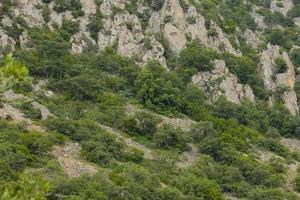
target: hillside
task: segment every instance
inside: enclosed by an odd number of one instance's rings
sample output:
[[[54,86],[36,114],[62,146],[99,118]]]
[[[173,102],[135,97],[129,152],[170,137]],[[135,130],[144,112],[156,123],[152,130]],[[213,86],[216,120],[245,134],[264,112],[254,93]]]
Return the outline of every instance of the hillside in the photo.
[[[0,0],[0,200],[45,200],[100,200],[104,199],[117,200],[129,199],[144,200],[295,200],[300,199],[300,120],[299,113],[300,91],[300,1],[295,0],[57,0]]]

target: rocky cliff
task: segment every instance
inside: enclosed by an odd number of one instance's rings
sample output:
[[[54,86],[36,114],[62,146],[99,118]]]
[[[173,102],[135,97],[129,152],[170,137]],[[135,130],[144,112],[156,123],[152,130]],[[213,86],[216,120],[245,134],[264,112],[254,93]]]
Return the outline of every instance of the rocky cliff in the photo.
[[[280,89],[286,89],[280,97],[293,115],[298,114],[297,96],[294,91],[295,79],[294,65],[291,61],[287,50],[282,51],[280,46],[266,43],[264,36],[265,30],[270,28],[270,24],[261,13],[262,5],[257,5],[247,1],[243,2],[249,10],[249,15],[256,24],[256,30],[250,27],[241,29],[237,25],[231,33],[221,24],[231,20],[225,18],[219,8],[214,8],[221,13],[217,13],[218,21],[214,21],[214,18],[208,18],[208,13],[201,13],[200,3],[196,1],[178,0],[137,1],[113,0],[96,1],[92,0],[69,1],[23,0],[15,0],[11,1],[3,1],[0,5],[6,11],[1,13],[0,38],[0,56],[17,48],[26,49],[31,40],[27,32],[34,27],[46,27],[53,31],[64,26],[64,22],[73,22],[78,24],[78,30],[70,37],[71,49],[72,54],[80,54],[92,48],[102,52],[108,46],[114,46],[120,55],[134,59],[141,66],[151,60],[155,60],[168,69],[168,57],[169,51],[175,57],[193,41],[197,41],[202,45],[219,53],[227,53],[238,57],[243,55],[240,44],[243,41],[256,51],[261,58],[256,67],[263,80],[264,87],[272,93],[269,97],[271,106],[276,100],[274,94]],[[192,81],[207,92],[213,101],[224,94],[230,102],[239,103],[246,99],[255,102],[255,96],[250,85],[242,83],[236,75],[228,70],[224,61],[220,60],[211,60],[215,67],[212,71],[201,71],[192,77]],[[284,0],[281,4],[274,0],[268,5],[269,13],[282,13],[283,16],[287,16],[289,11],[294,7],[293,1]],[[285,72],[277,72],[275,59],[283,59],[288,68]],[[17,28],[19,33],[10,33]],[[282,27],[281,25],[271,26],[271,28]],[[215,84],[216,80],[220,82]]]

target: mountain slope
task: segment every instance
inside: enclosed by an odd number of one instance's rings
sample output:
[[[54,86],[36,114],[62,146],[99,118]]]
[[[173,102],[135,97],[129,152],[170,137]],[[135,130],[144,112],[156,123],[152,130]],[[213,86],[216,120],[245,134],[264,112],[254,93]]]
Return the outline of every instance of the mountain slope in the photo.
[[[297,75],[300,65],[299,2],[295,0],[270,1],[186,0],[2,0],[0,5],[0,152],[2,156],[0,160],[0,199],[22,199],[31,197],[37,199],[203,199],[207,200],[240,199],[258,200],[265,199],[299,199],[300,185],[298,140],[300,123],[298,101],[299,96]]]

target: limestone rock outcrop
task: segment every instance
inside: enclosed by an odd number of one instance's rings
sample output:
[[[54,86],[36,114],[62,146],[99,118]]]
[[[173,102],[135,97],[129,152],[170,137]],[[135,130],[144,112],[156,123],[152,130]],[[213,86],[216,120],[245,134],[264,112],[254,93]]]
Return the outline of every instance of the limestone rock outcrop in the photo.
[[[98,6],[94,0],[80,0],[82,6],[83,16],[74,17],[71,11],[67,11],[57,12],[55,8],[55,1],[51,1],[48,5],[40,0],[19,0],[17,5],[13,10],[15,16],[22,16],[26,22],[31,27],[37,26],[40,27],[46,25],[53,31],[58,27],[62,26],[65,20],[79,22],[79,32],[72,36],[70,42],[72,43],[70,51],[74,54],[79,54],[84,52],[88,49],[97,47],[101,52],[105,47],[117,45],[117,52],[123,56],[130,57],[139,57],[140,63],[144,63],[150,60],[157,60],[161,65],[166,66],[166,59],[164,56],[165,48],[161,40],[166,40],[169,44],[171,50],[176,54],[186,47],[187,43],[193,40],[199,41],[205,46],[213,49],[217,51],[223,51],[238,55],[242,55],[239,51],[233,48],[227,36],[215,22],[211,21],[210,29],[217,34],[209,36],[204,17],[200,14],[194,6],[187,1],[183,0],[187,6],[183,9],[180,0],[165,0],[164,4],[160,10],[155,11],[141,1],[137,3],[137,13],[129,13],[126,9],[126,0],[102,0]],[[90,21],[90,17],[96,13],[98,8],[102,16],[103,28],[99,31],[97,41],[91,37],[88,28]],[[149,20],[142,27],[141,20],[137,15],[149,12]],[[2,17],[2,23],[8,26],[12,26],[12,19],[6,16]],[[23,48],[26,48],[26,35],[22,35],[20,39]],[[44,18],[43,9],[47,9],[49,13],[49,23]],[[146,42],[145,38],[150,38],[150,47]],[[4,46],[7,42],[2,42],[0,47]],[[158,38],[157,34],[162,34],[162,37]],[[116,9],[121,12],[115,12]],[[14,44],[12,41],[8,44]]]
[[[10,37],[6,34],[0,29],[0,58],[2,58],[5,53],[12,51],[15,49],[16,42]]]
[[[216,35],[210,36],[208,35],[208,31],[205,25],[205,19],[201,14],[197,12],[196,8],[188,2],[185,2],[188,7],[185,13],[178,0],[166,0],[164,5],[161,10],[157,12],[153,12],[149,20],[149,24],[147,32],[154,34],[164,31],[164,36],[171,45],[171,49],[176,53],[180,52],[186,45],[188,41],[187,36],[191,40],[196,40],[201,42],[205,46],[213,49],[217,51],[222,51],[231,53],[235,55],[242,55],[238,50],[234,49],[226,35],[222,30],[215,22],[211,21],[210,24],[210,29],[214,31]]]
[[[279,12],[283,14],[283,15],[287,15],[288,11],[293,8],[294,5],[293,0],[272,0],[270,4],[270,8],[271,12]]]
[[[216,100],[222,95],[226,97],[228,101],[238,104],[242,102],[243,100],[247,99],[251,101],[251,102],[255,102],[255,97],[251,88],[249,85],[244,85],[239,83],[237,77],[231,73],[230,73],[223,60],[214,60],[214,69],[210,72],[200,72],[196,75],[192,77],[192,82],[204,90],[208,96],[212,101]]]
[[[263,79],[265,88],[273,92],[274,93],[280,89],[280,88],[284,88],[286,90],[283,95],[283,99],[287,108],[288,108],[291,113],[295,115],[295,114],[299,113],[299,109],[297,105],[297,99],[296,95],[294,91],[295,81],[295,74],[294,67],[288,56],[287,52],[280,53],[280,48],[276,45],[268,44],[267,49],[262,52],[260,61],[261,65],[260,70],[262,78]],[[282,73],[278,73],[276,69],[277,68],[276,63],[276,58],[280,58],[284,60],[287,66],[286,72]],[[274,102],[274,95],[273,100]]]
[[[261,41],[256,33],[249,29],[246,29],[243,35],[244,39],[245,39],[247,44],[251,46],[252,48],[256,49],[261,45]]]
[[[41,0],[18,0],[18,3],[14,5],[16,5],[13,10],[14,16],[16,17],[20,15],[26,22],[29,27],[33,27],[36,26],[40,27],[44,24],[44,20],[41,9],[38,9],[36,8],[42,4]]]

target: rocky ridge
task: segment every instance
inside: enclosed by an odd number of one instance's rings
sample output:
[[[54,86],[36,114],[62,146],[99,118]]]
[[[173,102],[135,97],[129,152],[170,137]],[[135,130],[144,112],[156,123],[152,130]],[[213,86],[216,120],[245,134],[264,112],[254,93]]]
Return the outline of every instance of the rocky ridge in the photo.
[[[48,4],[44,3],[40,0],[18,0],[17,6],[13,6],[11,11],[14,17],[22,17],[29,27],[39,27],[46,26],[53,30],[57,27],[61,27],[65,20],[76,22],[79,24],[79,30],[76,34],[72,36],[70,42],[72,43],[70,51],[74,54],[79,54],[94,46],[100,51],[104,50],[107,46],[116,46],[117,51],[120,55],[133,58],[141,65],[151,60],[156,60],[163,66],[167,67],[166,51],[172,51],[176,56],[192,41],[198,41],[203,45],[218,52],[226,52],[238,56],[243,55],[237,47],[233,47],[228,35],[213,20],[209,21],[210,31],[207,27],[207,22],[195,6],[188,1],[183,0],[165,0],[163,6],[158,10],[154,10],[139,0],[136,6],[136,12],[130,12],[127,8],[128,2],[121,0],[104,0],[97,4],[94,0],[80,0],[82,7],[83,14],[75,18],[70,10],[58,12],[55,8],[55,0]],[[242,33],[243,37],[249,45],[261,52],[260,66],[258,68],[264,81],[265,88],[272,91],[274,93],[283,87],[286,89],[282,96],[286,106],[294,116],[300,111],[297,104],[297,97],[294,91],[295,79],[295,74],[292,63],[287,52],[279,53],[280,47],[268,44],[266,49],[259,50],[262,43],[258,33],[246,28],[246,31]],[[193,77],[193,82],[205,89],[209,96],[214,100],[224,94],[230,102],[241,103],[244,99],[248,99],[254,103],[255,100],[252,89],[249,85],[244,85],[240,84],[238,78],[232,74],[223,66],[222,61],[218,61],[222,67],[218,67],[211,72],[201,72]],[[0,55],[15,49],[18,42],[7,34],[0,26]],[[91,36],[89,28],[91,17],[97,15],[97,11],[101,13],[101,19],[103,26],[97,34],[97,40]],[[270,5],[271,12],[279,12],[285,15],[294,6],[292,0],[284,0],[280,8],[277,1],[272,1]],[[285,60],[289,70],[285,73],[275,74],[275,59],[279,57]],[[266,28],[264,17],[257,13],[258,8],[253,5],[252,17],[260,28]],[[2,16],[2,27],[11,27],[14,20],[7,15]],[[21,35],[19,39],[22,48],[26,48],[26,44],[29,40],[26,30]],[[145,24],[139,15],[147,13],[148,19]],[[49,19],[45,20],[42,7],[49,12]],[[215,84],[210,81],[220,80],[220,84]],[[166,41],[169,49],[166,48],[162,41]],[[274,102],[274,95],[270,98],[270,102]]]

